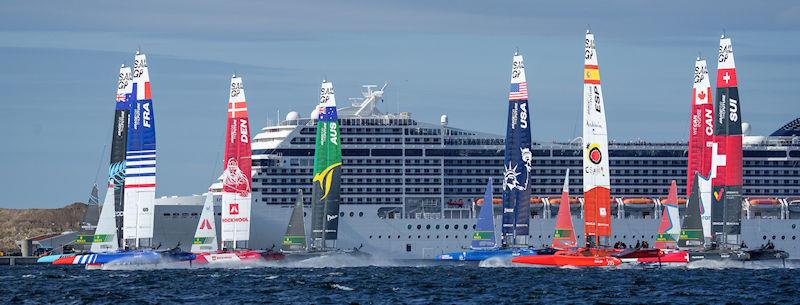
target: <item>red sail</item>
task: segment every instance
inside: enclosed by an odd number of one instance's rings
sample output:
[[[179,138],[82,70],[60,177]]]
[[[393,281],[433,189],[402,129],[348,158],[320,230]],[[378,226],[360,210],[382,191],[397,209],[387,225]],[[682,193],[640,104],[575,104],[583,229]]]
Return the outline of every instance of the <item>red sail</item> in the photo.
[[[552,247],[556,249],[569,249],[577,246],[570,210],[569,189],[569,170],[568,170],[564,181],[564,185],[557,215],[555,231],[552,244]]]
[[[673,249],[677,248],[677,243],[676,236],[672,235],[671,232],[678,224],[672,222],[669,213],[669,209],[671,206],[677,209],[677,185],[675,180],[673,180],[668,195],[667,199],[664,203],[664,207],[658,231],[658,236],[656,239],[654,246],[658,249]]]
[[[712,102],[712,96],[706,61],[698,58],[695,63],[692,104],[691,111],[690,132],[688,146],[688,156],[686,197],[688,197],[693,184],[695,172],[699,172],[701,176],[708,177],[711,169],[711,159],[712,149],[710,144],[713,140],[714,130],[714,106]]]

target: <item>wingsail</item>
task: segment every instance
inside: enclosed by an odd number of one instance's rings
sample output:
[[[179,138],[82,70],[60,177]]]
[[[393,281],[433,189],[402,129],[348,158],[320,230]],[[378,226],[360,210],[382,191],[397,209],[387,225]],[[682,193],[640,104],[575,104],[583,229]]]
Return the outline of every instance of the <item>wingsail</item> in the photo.
[[[584,87],[583,114],[583,176],[584,198],[584,229],[587,247],[592,248],[598,246],[609,246],[609,236],[611,231],[610,216],[610,174],[608,156],[608,146],[605,111],[599,73],[598,62],[594,35],[587,30],[585,41]]]
[[[252,167],[250,134],[248,114],[242,78],[234,75],[231,80],[228,108],[228,115],[226,135],[226,143],[224,161],[225,168],[222,177],[223,190],[222,197],[222,208],[221,231],[224,250],[247,249],[250,237],[251,199],[252,181],[251,165]]]
[[[695,63],[693,88],[692,89],[692,102],[688,148],[687,181],[686,196],[689,197],[693,184],[695,173],[698,172],[703,176],[707,177],[711,170],[712,139],[714,134],[714,107],[712,101],[712,96],[708,74],[708,69],[706,61],[698,57]]]
[[[712,225],[712,233],[716,241],[724,245],[739,245],[739,240],[741,223],[742,185],[742,125],[741,102],[739,97],[737,75],[735,66],[731,39],[722,35],[718,57],[717,82],[717,97],[714,111],[715,117],[714,124],[714,141],[712,145],[712,167],[711,171],[712,185],[712,207],[711,211]]]
[[[128,137],[130,110],[133,98],[132,93],[133,87],[131,67],[122,66],[119,71],[119,76],[117,88],[115,114],[111,148],[110,163],[108,172],[109,184],[113,186],[114,227],[116,228],[115,236],[117,245],[115,247],[121,249],[125,247],[123,238],[125,209],[126,158]]]
[[[525,73],[523,56],[515,52],[512,62],[512,75],[510,83],[507,127],[506,131],[503,186],[503,198],[502,231],[504,244],[527,244],[527,239],[529,232],[530,208],[530,197],[531,193],[530,178],[532,167],[530,110],[528,103],[528,87]]]
[[[320,102],[317,108],[318,112],[316,123],[316,140],[314,164],[312,198],[312,247],[316,249],[323,249],[335,246],[335,242],[338,236],[338,230],[342,160],[340,132],[334,90],[331,82],[324,80],[321,85],[320,96]]]
[[[156,177],[156,144],[155,119],[150,87],[149,73],[147,59],[145,54],[137,51],[133,72],[133,96],[129,121],[126,159],[125,182],[124,238],[127,246],[131,248],[152,247]]]

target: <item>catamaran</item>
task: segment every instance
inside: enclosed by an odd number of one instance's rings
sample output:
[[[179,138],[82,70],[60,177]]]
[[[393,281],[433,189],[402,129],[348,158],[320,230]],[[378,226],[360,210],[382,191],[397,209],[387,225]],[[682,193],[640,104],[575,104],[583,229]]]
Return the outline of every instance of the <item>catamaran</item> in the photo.
[[[476,228],[473,234],[470,249],[464,251],[445,253],[437,256],[434,260],[449,261],[481,261],[493,257],[514,257],[522,255],[537,255],[537,250],[526,248],[500,248],[497,243],[496,238],[494,222],[493,194],[492,190],[493,186],[492,179],[489,177],[486,187],[483,199],[476,223]]]
[[[688,262],[688,251],[678,249],[678,241],[681,234],[681,229],[677,196],[677,182],[673,180],[666,200],[662,201],[663,211],[654,246],[661,251],[662,255],[658,257],[653,257],[639,258],[637,261],[641,263],[673,263],[684,264]],[[701,214],[697,213],[698,217]]]
[[[706,259],[725,260],[729,259],[746,261],[757,260],[787,259],[789,254],[784,251],[774,249],[770,242],[756,249],[750,249],[740,240],[741,230],[742,174],[742,123],[741,102],[738,92],[738,83],[731,39],[722,34],[719,48],[717,74],[717,96],[713,114],[713,140],[710,144],[711,148],[709,176],[710,180],[710,234],[704,236],[701,251],[689,251],[689,261]],[[702,200],[703,188],[699,191]],[[707,224],[703,222],[705,232]],[[694,237],[695,245],[698,238]],[[700,181],[705,180],[699,177]]]

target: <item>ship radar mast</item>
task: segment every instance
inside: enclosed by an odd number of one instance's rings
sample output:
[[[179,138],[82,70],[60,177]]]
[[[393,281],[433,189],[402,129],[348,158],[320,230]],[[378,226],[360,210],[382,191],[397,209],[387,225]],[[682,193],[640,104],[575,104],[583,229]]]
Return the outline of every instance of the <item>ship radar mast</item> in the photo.
[[[388,85],[387,81],[381,88],[380,90],[373,90],[378,87],[375,85],[362,85],[362,92],[363,100],[359,101],[352,100],[352,106],[359,109],[355,112],[355,116],[364,116],[371,115],[376,113],[376,105],[377,101],[382,101],[384,90]]]

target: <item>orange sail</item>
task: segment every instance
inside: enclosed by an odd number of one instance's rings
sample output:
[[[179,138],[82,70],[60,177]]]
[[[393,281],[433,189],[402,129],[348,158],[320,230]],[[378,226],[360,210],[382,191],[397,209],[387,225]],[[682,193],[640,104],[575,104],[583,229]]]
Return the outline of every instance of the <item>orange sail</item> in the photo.
[[[570,210],[569,195],[569,169],[567,169],[562,192],[561,200],[559,206],[559,210],[557,215],[555,231],[553,239],[552,247],[556,249],[569,249],[577,246]]]

